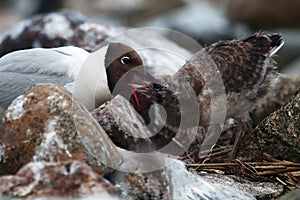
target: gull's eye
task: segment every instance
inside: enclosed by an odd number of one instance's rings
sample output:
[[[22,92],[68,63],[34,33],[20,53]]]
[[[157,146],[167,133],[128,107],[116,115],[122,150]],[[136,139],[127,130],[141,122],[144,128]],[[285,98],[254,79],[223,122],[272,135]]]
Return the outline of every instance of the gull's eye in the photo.
[[[125,56],[121,58],[121,63],[125,65],[130,63],[130,58],[126,56]]]

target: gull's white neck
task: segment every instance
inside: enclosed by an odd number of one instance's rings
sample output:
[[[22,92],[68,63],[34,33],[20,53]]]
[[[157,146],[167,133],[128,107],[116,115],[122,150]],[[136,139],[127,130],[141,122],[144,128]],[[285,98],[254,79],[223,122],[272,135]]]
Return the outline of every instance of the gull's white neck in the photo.
[[[74,83],[73,88],[73,95],[90,111],[97,107],[107,100],[111,99],[111,94],[108,86],[106,70],[105,65],[105,57],[108,47],[108,45],[94,52],[89,55],[79,71]]]

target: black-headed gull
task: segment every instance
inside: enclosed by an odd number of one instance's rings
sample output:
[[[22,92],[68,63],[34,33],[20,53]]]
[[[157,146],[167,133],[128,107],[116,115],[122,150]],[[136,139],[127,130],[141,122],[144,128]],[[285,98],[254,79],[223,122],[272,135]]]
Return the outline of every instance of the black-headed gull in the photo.
[[[120,43],[111,43],[92,53],[90,53],[78,47],[70,46],[55,48],[37,48],[25,50],[21,50],[10,53],[0,58],[0,107],[5,108],[19,95],[30,85],[34,83],[43,83],[47,82],[65,85],[73,94],[88,110],[92,110],[106,101],[110,99],[114,89],[119,92],[128,89],[133,95],[135,103],[139,105],[138,100],[134,93],[136,86],[134,75],[138,74],[147,75],[146,69],[144,68],[142,59],[136,51],[127,45]]]

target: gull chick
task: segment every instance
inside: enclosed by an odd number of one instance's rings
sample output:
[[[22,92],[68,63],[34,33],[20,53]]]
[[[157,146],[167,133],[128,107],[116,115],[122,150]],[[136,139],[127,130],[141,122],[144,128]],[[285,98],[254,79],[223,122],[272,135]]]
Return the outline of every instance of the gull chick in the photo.
[[[284,44],[281,34],[273,34],[255,33],[245,38],[237,40],[225,41],[218,42],[204,48],[197,53],[175,74],[173,78],[183,77],[189,82],[198,98],[201,116],[199,125],[208,127],[210,118],[210,106],[219,106],[217,105],[211,105],[204,77],[206,75],[206,80],[210,80],[214,79],[215,73],[210,70],[212,61],[215,64],[221,76],[224,85],[226,98],[226,119],[234,118],[239,124],[236,128],[236,138],[231,155],[232,159],[234,157],[240,140],[247,131],[251,131],[252,126],[249,122],[249,113],[252,112],[257,102],[263,99],[269,92],[270,87],[277,73],[272,57]],[[199,73],[204,71],[204,74]]]

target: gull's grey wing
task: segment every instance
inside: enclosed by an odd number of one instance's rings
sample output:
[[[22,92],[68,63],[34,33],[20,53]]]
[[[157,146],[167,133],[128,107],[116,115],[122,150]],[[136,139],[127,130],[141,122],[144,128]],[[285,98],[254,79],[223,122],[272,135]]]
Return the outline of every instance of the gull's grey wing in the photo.
[[[0,108],[7,108],[13,100],[17,97],[32,84],[45,83],[52,83],[62,85],[66,85],[66,84],[74,81],[72,78],[64,76],[45,75],[43,74],[26,74],[11,72],[0,72]]]
[[[89,53],[82,49],[77,47],[69,46],[64,47],[52,48],[49,49],[43,48],[37,48],[22,50],[15,51],[5,55],[0,58],[0,72],[8,72],[31,73],[31,74],[36,73],[50,75],[55,75],[59,76],[62,75],[72,77],[76,77],[78,71],[85,61],[89,54]]]

